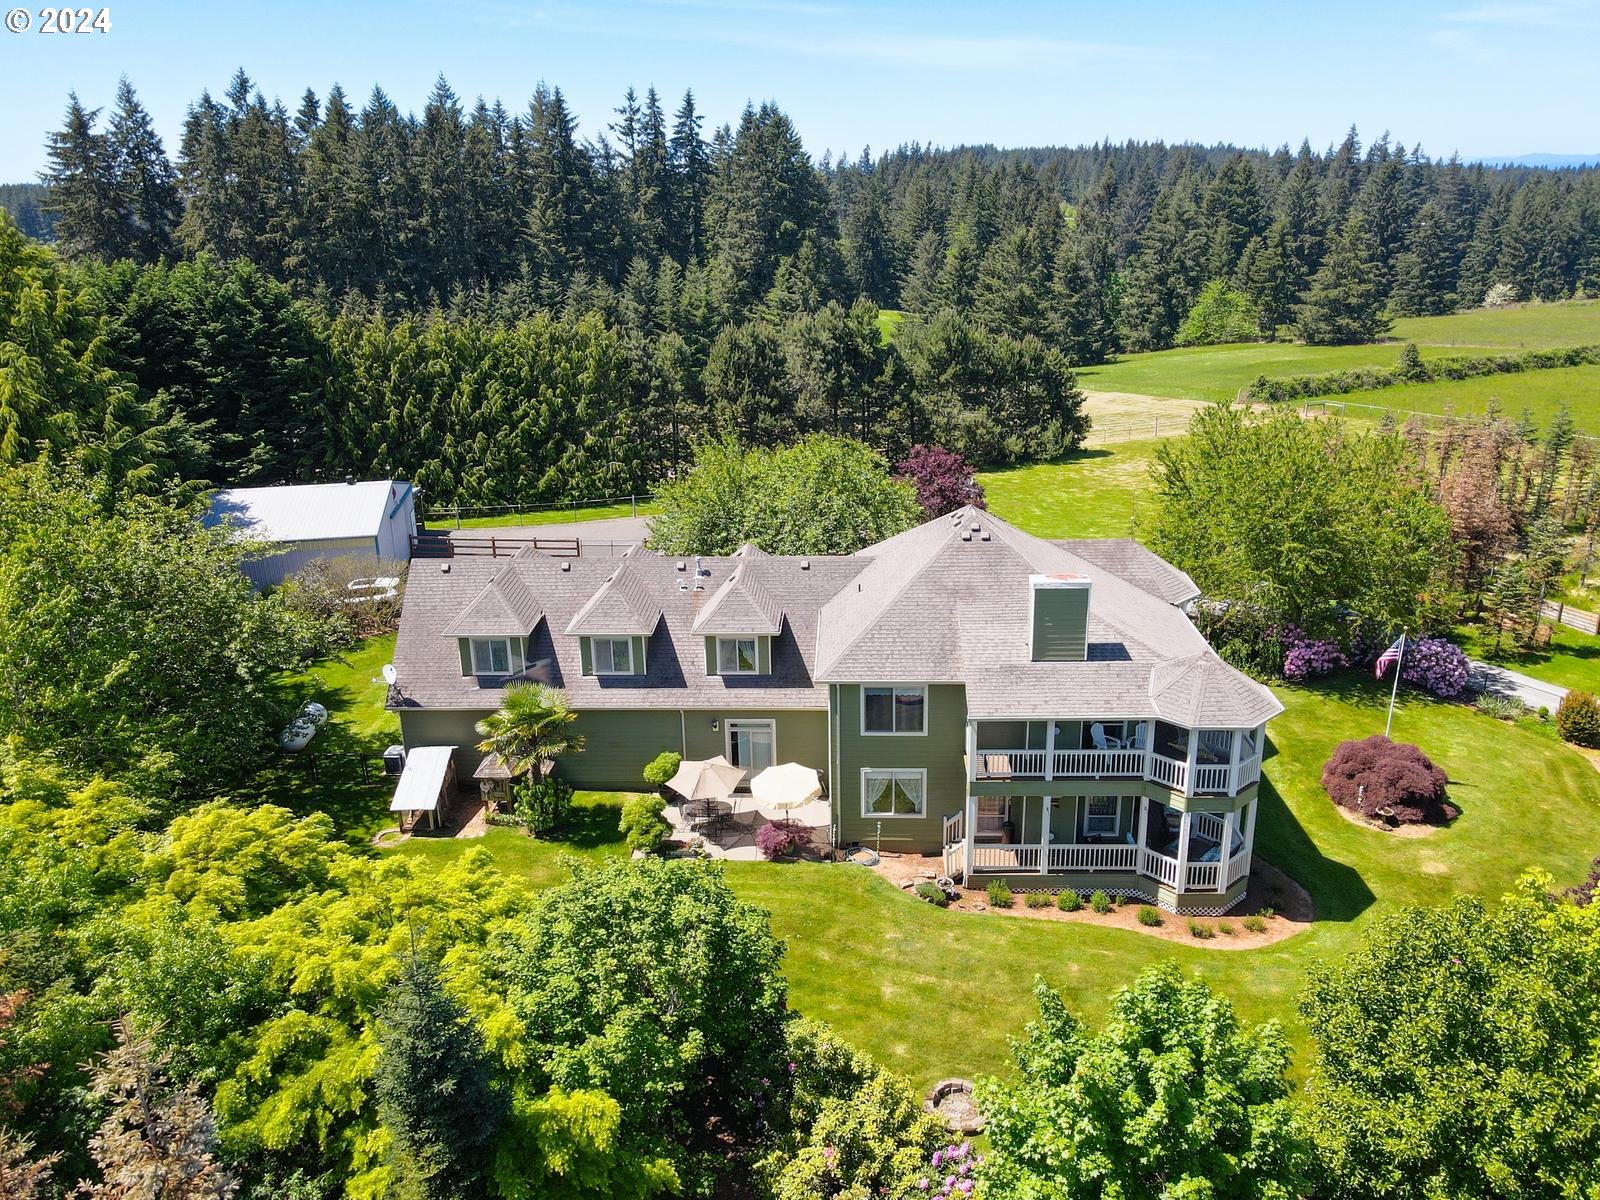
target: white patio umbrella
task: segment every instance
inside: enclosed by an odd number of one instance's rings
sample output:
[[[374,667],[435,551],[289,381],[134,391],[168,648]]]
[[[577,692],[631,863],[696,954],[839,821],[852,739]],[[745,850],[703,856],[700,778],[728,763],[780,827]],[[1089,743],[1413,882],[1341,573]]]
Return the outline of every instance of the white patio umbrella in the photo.
[[[746,775],[744,769],[730,764],[724,756],[719,755],[709,760],[684,760],[667,786],[688,802],[727,799]]]
[[[751,780],[751,791],[756,800],[762,804],[781,810],[790,810],[801,807],[819,798],[822,794],[822,784],[818,771],[795,762],[790,762],[768,767]]]

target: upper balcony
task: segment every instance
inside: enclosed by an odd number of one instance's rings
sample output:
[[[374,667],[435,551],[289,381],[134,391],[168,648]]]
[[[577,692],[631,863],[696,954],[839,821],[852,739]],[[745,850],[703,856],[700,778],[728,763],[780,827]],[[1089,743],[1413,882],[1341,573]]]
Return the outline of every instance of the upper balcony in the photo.
[[[1059,721],[981,721],[968,724],[968,775],[970,780],[1133,780],[1154,782],[1180,795],[1233,795],[1259,781],[1264,729],[1188,729],[1157,720]]]

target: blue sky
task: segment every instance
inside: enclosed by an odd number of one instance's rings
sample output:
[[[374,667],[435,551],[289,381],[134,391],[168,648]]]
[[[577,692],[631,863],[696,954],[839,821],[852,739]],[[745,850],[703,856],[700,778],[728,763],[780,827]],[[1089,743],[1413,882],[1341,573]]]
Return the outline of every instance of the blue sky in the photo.
[[[1141,3],[848,3],[825,0],[556,0],[529,4],[492,0],[346,0],[334,4],[265,0],[246,5],[113,1],[108,35],[0,34],[0,182],[30,178],[43,164],[43,134],[57,125],[70,88],[92,107],[110,103],[119,74],[129,75],[174,153],[184,109],[204,88],[220,94],[237,65],[292,107],[307,85],[323,95],[336,80],[358,101],[380,82],[402,108],[418,109],[440,71],[464,97],[499,95],[516,111],[541,77],[562,88],[590,136],[603,127],[626,85],[654,86],[673,103],[691,85],[710,124],[735,119],[746,100],[774,99],[793,116],[812,152],[885,148],[903,141],[1075,144],[1108,136],[1273,146],[1308,136],[1320,149],[1355,122],[1368,140],[1385,130],[1436,155],[1458,150],[1464,157],[1600,152],[1600,0],[1447,0],[1443,3],[1252,3],[1199,0]]]

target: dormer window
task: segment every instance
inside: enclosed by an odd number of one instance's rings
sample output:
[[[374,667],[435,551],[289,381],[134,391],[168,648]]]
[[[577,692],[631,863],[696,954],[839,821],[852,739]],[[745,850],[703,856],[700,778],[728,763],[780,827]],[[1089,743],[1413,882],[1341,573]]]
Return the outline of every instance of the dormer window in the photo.
[[[717,637],[717,657],[718,673],[724,675],[737,675],[754,674],[759,673],[758,639],[754,637]]]
[[[596,637],[591,639],[594,670],[595,675],[620,674],[634,674],[631,638],[614,638]]]
[[[496,638],[476,637],[470,639],[470,650],[473,673],[481,675],[504,675],[510,673],[512,657],[510,638]]]

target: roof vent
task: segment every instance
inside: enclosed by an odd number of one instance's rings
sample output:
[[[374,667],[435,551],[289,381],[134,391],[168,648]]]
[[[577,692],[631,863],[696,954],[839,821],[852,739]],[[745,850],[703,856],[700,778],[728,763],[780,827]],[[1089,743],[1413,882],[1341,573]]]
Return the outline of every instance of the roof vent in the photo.
[[[446,562],[441,565],[441,574],[449,574],[451,567],[451,563]]]
[[[344,479],[345,484],[352,486],[355,484],[356,480],[354,474],[347,474]]]
[[[972,523],[970,527],[971,532],[976,533],[980,531],[981,527],[980,523],[975,520]]]
[[[800,569],[804,571],[810,570],[811,564],[809,559],[803,559],[800,564]]]
[[[563,561],[560,568],[561,572],[570,572],[570,562],[566,561]]]
[[[989,531],[985,530],[980,535],[980,540],[984,542],[988,542],[992,539]]]
[[[964,542],[970,542],[972,539],[972,535],[971,531],[963,531],[961,537]]]
[[[686,562],[682,560],[678,560],[675,564],[675,570],[678,572],[684,572],[686,569]]]

